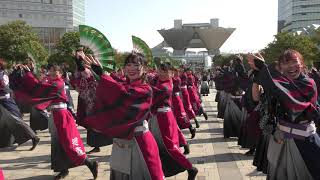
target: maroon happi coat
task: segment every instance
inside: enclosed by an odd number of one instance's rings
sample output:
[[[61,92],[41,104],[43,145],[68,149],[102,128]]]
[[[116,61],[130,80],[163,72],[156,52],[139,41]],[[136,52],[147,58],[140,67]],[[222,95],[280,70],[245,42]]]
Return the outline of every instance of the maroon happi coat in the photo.
[[[162,137],[163,142],[166,147],[167,151],[170,155],[172,159],[173,159],[179,164],[186,169],[191,169],[192,165],[185,155],[183,155],[179,148],[181,142],[182,144],[181,135],[179,139],[179,131],[178,126],[172,111],[166,112],[157,112],[156,115]],[[155,109],[156,108],[168,107],[172,108],[172,91],[173,89],[172,80],[161,81],[159,78],[156,87],[153,87],[154,93],[154,99],[153,104]]]
[[[126,77],[124,76],[122,76],[115,72],[112,72],[110,75],[113,79],[119,82],[125,82],[126,81]]]
[[[172,78],[173,84],[172,103],[172,106],[174,114],[178,124],[181,129],[189,128],[190,126],[190,121],[185,111],[183,103],[180,96],[181,88],[181,81],[180,77],[174,77]]]
[[[192,102],[192,107],[195,113],[198,114],[199,110],[200,110],[201,104],[200,99],[198,95],[198,90],[197,85],[196,85],[194,76],[191,74],[189,74],[187,79],[187,83],[188,91],[190,99],[190,102]]]
[[[85,118],[89,113],[93,111],[95,103],[96,95],[96,87],[98,83],[97,82],[89,69],[84,70],[86,71],[76,72],[74,77],[71,81],[71,84],[76,88],[79,93],[78,100],[77,113],[77,117],[76,121],[78,125],[84,126],[83,122]]]
[[[76,167],[83,164],[86,157],[84,146],[77,128],[75,124],[74,119],[71,113],[66,109],[56,109],[52,111],[54,123],[57,130],[57,134],[60,142],[65,152]],[[65,103],[67,102],[67,97],[64,86],[64,82],[62,78],[54,79],[49,83],[42,83],[37,79],[34,76],[30,71],[24,75],[21,82],[24,88],[24,92],[31,96],[32,103],[37,104],[46,102],[50,102],[50,104]]]
[[[294,123],[299,123],[300,120],[315,120],[317,124],[319,119],[319,114],[316,102],[318,97],[317,87],[315,81],[302,73],[296,80],[292,80],[283,75],[279,72],[270,67],[270,71],[266,65],[260,72],[257,79],[258,83],[262,85],[265,91],[273,94],[278,97],[282,108],[287,112],[284,120]],[[302,118],[297,118],[301,116]]]
[[[152,91],[151,87],[140,80],[131,83],[127,82],[123,84],[116,81],[111,77],[107,75],[102,75],[96,90],[96,97],[95,111],[87,116],[84,123],[88,126],[109,137],[129,139],[135,138],[136,139],[153,180],[163,180],[164,174],[163,176],[161,161],[159,156],[158,147],[154,138],[149,131],[141,135],[134,136],[134,129],[141,124],[142,121],[147,119],[149,114],[152,100]]]
[[[190,101],[190,98],[189,93],[187,89],[187,75],[186,73],[182,73],[181,78],[180,76],[181,80],[181,93],[184,107],[186,112],[189,119],[192,119],[196,117],[195,112],[193,110],[192,105]]]

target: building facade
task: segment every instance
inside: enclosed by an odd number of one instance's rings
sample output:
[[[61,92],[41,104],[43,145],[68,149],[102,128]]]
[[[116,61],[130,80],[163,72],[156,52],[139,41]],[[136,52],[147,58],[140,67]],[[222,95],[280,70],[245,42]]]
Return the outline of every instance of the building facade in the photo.
[[[282,32],[286,31],[293,32],[301,30],[313,24],[320,24],[320,0],[278,0],[278,32]]]
[[[235,30],[235,28],[227,28],[219,27],[219,19],[211,19],[209,23],[195,23],[183,24],[181,20],[174,20],[174,27],[170,29],[162,29],[158,31],[165,40],[151,50],[155,57],[169,56],[174,59],[178,59],[186,61],[187,64],[191,64],[194,70],[205,69],[209,69],[211,66],[211,57],[220,54],[220,48],[231,35]],[[206,49],[206,51],[196,52],[188,51],[187,48],[197,48]],[[167,51],[167,48],[173,48],[173,53]]]
[[[67,32],[76,30],[79,24],[85,24],[85,0],[0,0],[0,24],[5,24],[12,21],[18,20],[22,20],[33,27],[35,32],[38,34],[40,39],[48,50],[50,53],[53,49],[55,44],[64,33]]]

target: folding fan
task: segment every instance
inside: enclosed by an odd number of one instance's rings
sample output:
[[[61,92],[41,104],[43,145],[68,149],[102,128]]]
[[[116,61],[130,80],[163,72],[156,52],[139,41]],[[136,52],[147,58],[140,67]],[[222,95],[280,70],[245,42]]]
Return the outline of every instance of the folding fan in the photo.
[[[93,51],[93,56],[99,60],[103,67],[103,69],[109,72],[113,71],[115,68],[115,61],[114,56],[115,54],[113,49],[109,41],[108,40],[101,32],[94,28],[89,26],[83,25],[79,25],[80,39],[80,44],[87,47]]]
[[[144,54],[144,55],[147,59],[148,66],[155,67],[155,63],[154,63],[152,54],[151,50],[147,44],[141,39],[135,36],[132,36],[133,48],[134,50],[143,54]]]
[[[34,68],[36,74],[39,75],[40,71],[39,73],[40,69],[40,62],[38,58],[34,52],[30,47],[27,51],[27,56],[31,59],[33,60],[35,66],[35,70]]]

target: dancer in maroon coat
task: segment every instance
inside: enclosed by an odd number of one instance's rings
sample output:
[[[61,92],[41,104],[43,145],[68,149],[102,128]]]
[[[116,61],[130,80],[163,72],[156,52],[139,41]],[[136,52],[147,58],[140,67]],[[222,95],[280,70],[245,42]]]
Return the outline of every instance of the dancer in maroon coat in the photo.
[[[71,113],[67,108],[67,96],[65,90],[65,84],[62,78],[62,73],[61,68],[57,65],[52,66],[50,69],[51,83],[42,83],[37,79],[36,79],[27,66],[20,65],[16,68],[21,70],[24,69],[25,75],[17,81],[21,83],[25,93],[32,97],[32,102],[36,103],[47,102],[49,101],[51,105],[52,114],[55,127],[58,136],[59,142],[62,147],[68,158],[69,159],[65,159],[65,164],[70,161],[72,163],[67,167],[63,168],[59,167],[52,167],[56,171],[60,172],[55,179],[61,179],[68,175],[68,168],[79,166],[84,164],[88,166],[94,177],[96,180],[98,173],[98,164],[96,161],[92,161],[87,158],[83,144],[79,133],[76,127],[74,118]],[[56,159],[52,159],[53,161]]]
[[[196,126],[196,128],[198,128],[200,127],[198,122],[196,118],[196,115],[192,107],[192,105],[190,99],[189,93],[187,87],[187,76],[186,72],[182,72],[180,77],[181,81],[181,93],[184,106],[186,112],[189,119],[194,119]]]
[[[174,77],[172,78],[173,82],[173,90],[172,99],[173,111],[178,124],[181,130],[182,129],[189,128],[191,135],[192,140],[195,136],[196,129],[192,127],[192,126],[188,117],[185,111],[183,103],[180,96],[181,96],[181,80],[179,76],[179,71],[176,69],[174,69]]]
[[[153,134],[158,142],[161,160],[163,164],[163,170],[166,177],[172,176],[177,174],[186,170],[188,171],[188,180],[194,180],[198,171],[182,153],[179,148],[179,134],[176,121],[172,111],[172,88],[171,71],[171,67],[170,63],[160,64],[159,71],[159,79],[157,83],[156,87],[153,87],[154,92],[153,110],[157,109],[156,110],[156,116],[151,125]]]
[[[76,55],[75,62],[77,66],[77,70],[74,74],[74,77],[71,82],[76,88],[79,93],[78,98],[77,112],[76,116],[77,116],[76,120],[77,124],[81,126],[85,126],[83,122],[86,116],[90,113],[92,113],[95,107],[96,91],[96,87],[98,83],[95,79],[90,69],[84,67],[82,61],[86,56],[80,48]],[[87,144],[94,148],[86,154],[91,154],[97,152],[101,152],[100,147],[106,146],[112,144],[112,138],[107,138],[102,134],[94,131],[87,127]]]
[[[142,179],[163,180],[164,178],[157,145],[155,140],[148,128],[148,118],[150,111],[152,100],[152,90],[150,86],[145,83],[145,73],[146,59],[141,53],[130,53],[125,60],[124,67],[128,81],[124,84],[116,81],[108,75],[103,73],[98,61],[92,58],[87,58],[86,63],[91,65],[92,69],[100,76],[96,92],[97,99],[95,104],[96,110],[86,118],[85,122],[88,126],[105,135],[114,138],[114,142],[111,157],[111,179],[115,180],[130,179]]]
[[[191,70],[189,69],[187,72],[187,85],[190,98],[190,100],[192,103],[192,107],[197,116],[203,114],[206,120],[208,119],[208,117],[202,106],[200,96],[199,98],[198,88],[198,84],[195,79],[195,76],[193,75]]]

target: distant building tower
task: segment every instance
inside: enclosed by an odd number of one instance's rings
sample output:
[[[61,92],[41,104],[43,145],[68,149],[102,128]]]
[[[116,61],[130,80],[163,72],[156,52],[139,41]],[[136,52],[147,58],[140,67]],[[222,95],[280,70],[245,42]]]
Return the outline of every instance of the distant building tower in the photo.
[[[278,0],[278,32],[282,32],[286,31],[293,32],[301,30],[313,24],[320,24],[320,1],[318,0]]]
[[[220,48],[235,30],[235,28],[227,28],[219,27],[219,19],[211,19],[209,23],[201,23],[183,24],[181,20],[174,20],[174,27],[170,29],[162,29],[158,31],[165,40],[153,48],[152,47],[152,52],[155,57],[162,57],[169,56],[175,59],[180,59],[184,63],[191,65],[194,70],[211,69],[211,57],[220,54]],[[197,52],[187,51],[187,48],[204,48],[208,51],[203,51]],[[173,53],[169,52],[166,48],[173,48]]]
[[[5,24],[12,21],[18,20],[22,20],[33,27],[36,33],[38,33],[39,37],[51,53],[55,44],[58,40],[65,32],[72,31],[76,30],[79,24],[85,24],[85,0],[34,0],[30,1],[12,0],[0,0],[0,24]]]
[[[174,20],[174,28],[168,29],[169,30],[162,29],[158,31],[164,39],[165,43],[160,44],[165,44],[174,49],[173,55],[184,55],[187,48],[207,48],[209,55],[215,55],[220,53],[220,48],[233,32],[234,32],[235,28],[225,28],[219,27],[219,19],[211,19],[209,23],[202,23],[182,24],[182,20]]]

